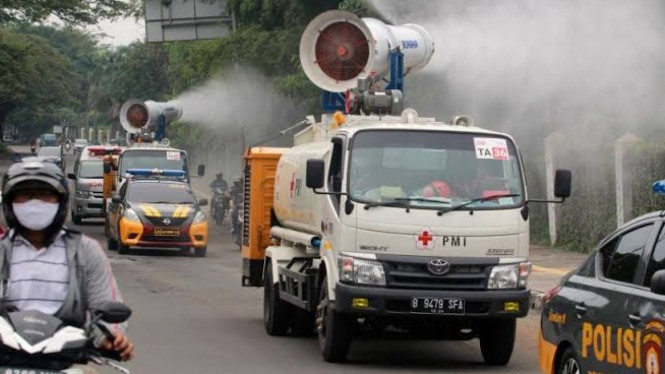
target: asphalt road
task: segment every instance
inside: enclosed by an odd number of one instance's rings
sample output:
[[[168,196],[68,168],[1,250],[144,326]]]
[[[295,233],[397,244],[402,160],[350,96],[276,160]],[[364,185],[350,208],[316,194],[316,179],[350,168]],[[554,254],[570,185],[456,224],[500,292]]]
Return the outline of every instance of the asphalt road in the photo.
[[[538,373],[537,333],[539,326],[539,315],[534,312],[529,316],[518,321],[518,336],[511,362],[505,367],[493,367],[484,365],[477,340],[462,342],[359,339],[353,342],[348,362],[344,364],[330,364],[323,361],[319,353],[316,338],[271,337],[264,332],[262,318],[262,290],[241,287],[241,254],[231,242],[228,226],[217,226],[213,224],[211,228],[211,237],[207,258],[195,258],[171,252],[138,252],[127,255],[107,251],[126,302],[133,310],[128,334],[136,346],[136,358],[125,366],[135,373],[189,373],[206,374],[229,373],[340,373],[344,372],[405,373],[497,373],[501,372],[524,373]],[[97,239],[106,249],[106,241],[101,220],[91,220],[74,227]],[[116,373],[109,369],[99,369],[104,373]],[[201,189],[198,198],[207,197]],[[25,153],[25,148],[15,148]]]

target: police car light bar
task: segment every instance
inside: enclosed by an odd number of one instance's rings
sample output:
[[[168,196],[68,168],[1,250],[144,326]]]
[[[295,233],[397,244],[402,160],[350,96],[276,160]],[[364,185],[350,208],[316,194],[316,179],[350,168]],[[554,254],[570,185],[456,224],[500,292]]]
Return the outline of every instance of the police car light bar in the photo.
[[[135,169],[127,169],[126,173],[133,176],[153,176],[176,177],[185,177],[185,172],[181,170],[159,169],[149,169],[145,168],[141,169],[137,168]]]
[[[652,189],[653,193],[664,195],[665,195],[665,180],[659,180],[661,181],[654,182],[652,186]]]

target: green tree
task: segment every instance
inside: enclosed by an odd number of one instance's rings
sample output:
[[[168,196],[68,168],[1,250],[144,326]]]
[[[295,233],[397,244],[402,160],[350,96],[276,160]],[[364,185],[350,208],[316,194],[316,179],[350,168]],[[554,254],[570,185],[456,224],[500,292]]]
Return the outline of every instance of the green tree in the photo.
[[[54,1],[32,0],[3,0],[0,9],[0,24],[5,24],[13,22],[31,22],[29,23],[44,21],[52,15],[68,23],[75,24],[96,24],[99,19],[117,17],[130,10],[130,6],[125,1],[119,0],[62,0]]]
[[[78,80],[69,63],[58,51],[53,48],[43,39],[33,35],[23,35],[8,29],[0,29],[0,127],[4,124],[9,115],[13,115],[13,119],[23,121],[17,124],[33,134],[43,129],[45,121],[56,120],[58,116],[62,115],[61,108],[73,105],[76,101],[76,93]]]

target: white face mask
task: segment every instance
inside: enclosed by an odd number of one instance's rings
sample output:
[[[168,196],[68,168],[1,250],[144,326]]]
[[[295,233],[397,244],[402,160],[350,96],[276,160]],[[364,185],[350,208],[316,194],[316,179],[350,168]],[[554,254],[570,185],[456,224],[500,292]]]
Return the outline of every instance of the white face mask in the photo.
[[[25,228],[36,231],[42,230],[49,226],[53,221],[58,211],[59,203],[51,203],[42,201],[38,199],[33,199],[23,203],[12,203],[14,213],[17,219]]]

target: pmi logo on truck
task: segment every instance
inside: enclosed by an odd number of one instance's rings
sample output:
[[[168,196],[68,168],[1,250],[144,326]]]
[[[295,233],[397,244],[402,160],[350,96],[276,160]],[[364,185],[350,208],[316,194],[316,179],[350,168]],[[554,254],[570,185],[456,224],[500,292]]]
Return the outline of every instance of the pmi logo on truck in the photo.
[[[458,236],[444,236],[442,237],[443,241],[443,246],[463,246],[465,247],[467,243],[467,239],[466,237]]]

